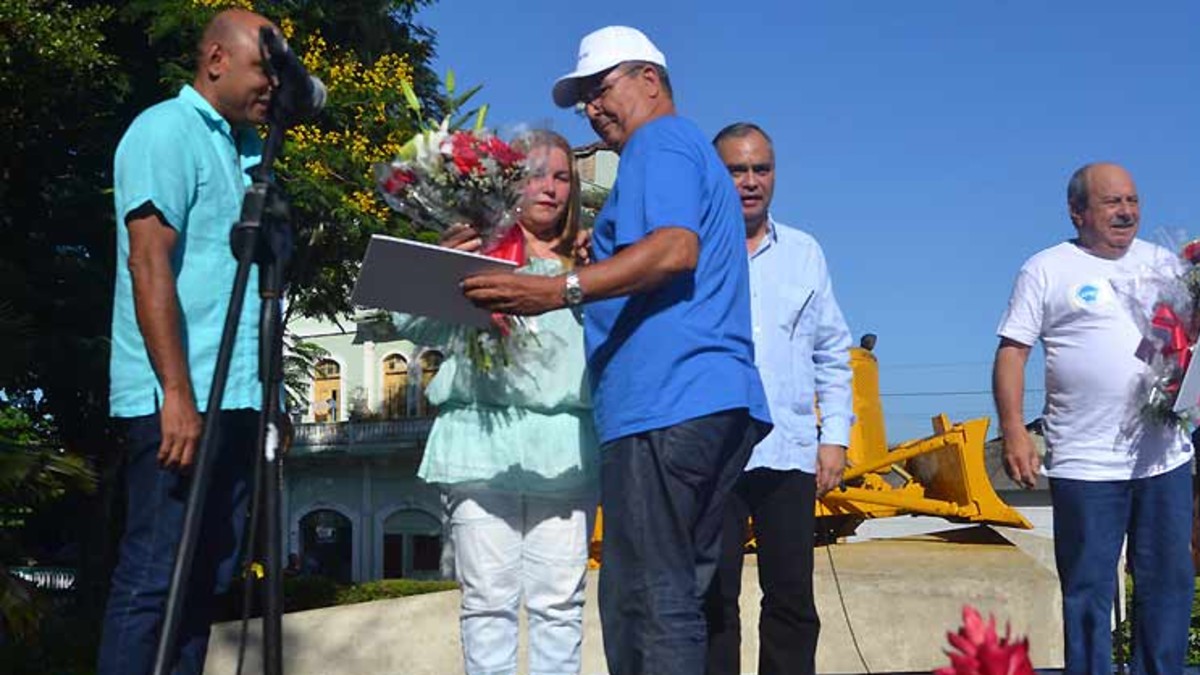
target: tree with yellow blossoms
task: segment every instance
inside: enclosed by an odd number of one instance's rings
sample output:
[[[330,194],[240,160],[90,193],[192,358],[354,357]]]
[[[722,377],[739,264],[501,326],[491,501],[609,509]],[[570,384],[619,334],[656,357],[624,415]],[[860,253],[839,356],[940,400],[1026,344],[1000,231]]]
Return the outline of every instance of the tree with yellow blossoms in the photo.
[[[252,9],[274,20],[307,69],[325,83],[328,91],[326,107],[316,119],[294,126],[287,134],[284,150],[275,167],[278,180],[291,204],[293,224],[297,234],[297,250],[290,276],[288,314],[337,319],[349,311],[349,295],[370,234],[412,235],[407,223],[384,205],[374,184],[372,165],[393,158],[401,145],[415,132],[417,121],[405,102],[404,87],[409,85],[429,108],[440,112],[443,102],[437,95],[438,81],[427,65],[432,53],[432,35],[412,22],[413,12],[425,2],[413,0],[326,2],[247,0],[139,0],[131,4],[132,13],[150,18],[150,35],[184,46],[190,45],[213,13],[232,6]],[[182,48],[176,56],[164,60],[163,77],[184,82],[191,79],[191,51]]]

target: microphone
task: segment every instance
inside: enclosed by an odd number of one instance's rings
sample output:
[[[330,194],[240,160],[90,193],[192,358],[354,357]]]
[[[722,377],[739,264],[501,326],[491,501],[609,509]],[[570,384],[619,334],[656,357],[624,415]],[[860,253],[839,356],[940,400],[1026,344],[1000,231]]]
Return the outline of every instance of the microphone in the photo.
[[[275,82],[269,115],[275,123],[287,126],[316,115],[325,105],[327,93],[326,87],[318,78],[311,76],[283,39],[272,28],[265,26],[260,28],[260,48],[268,74]]]

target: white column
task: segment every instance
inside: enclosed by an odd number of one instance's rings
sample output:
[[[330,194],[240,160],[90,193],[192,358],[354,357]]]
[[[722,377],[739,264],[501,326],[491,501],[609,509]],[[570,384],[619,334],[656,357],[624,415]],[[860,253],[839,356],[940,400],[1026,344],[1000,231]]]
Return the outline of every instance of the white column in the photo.
[[[363,358],[363,385],[365,392],[367,407],[370,412],[377,412],[380,408],[380,399],[378,381],[380,368],[376,362],[376,347],[374,341],[366,341],[363,346],[362,352]]]

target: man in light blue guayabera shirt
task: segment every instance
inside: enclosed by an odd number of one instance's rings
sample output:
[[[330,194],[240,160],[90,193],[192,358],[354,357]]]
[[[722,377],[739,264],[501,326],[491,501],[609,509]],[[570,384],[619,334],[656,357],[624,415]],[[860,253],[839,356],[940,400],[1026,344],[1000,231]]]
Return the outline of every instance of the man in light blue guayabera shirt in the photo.
[[[741,201],[750,266],[751,306],[755,353],[775,428],[757,445],[730,500],[726,515],[721,564],[706,607],[709,621],[709,675],[735,675],[740,672],[740,627],[738,606],[747,518],[752,517],[757,544],[759,582],[764,596],[759,627],[759,673],[814,673],[819,622],[812,590],[815,499],[841,482],[853,413],[849,351],[851,335],[834,296],[822,249],[812,236],[774,221],[769,212],[774,186],[774,150],[769,136],[758,126],[742,122],[725,127],[714,140],[715,145],[736,186]]]
[[[149,108],[134,120],[117,148],[113,167],[118,248],[112,339],[110,412],[123,428],[126,457],[127,519],[106,611],[98,667],[101,675],[149,673],[152,668],[189,487],[188,472],[197,446],[236,268],[228,236],[238,218],[250,168],[260,163],[261,143],[252,125],[265,121],[273,87],[263,68],[258,41],[260,27],[274,27],[264,18],[247,11],[232,10],[219,13],[207,27],[198,46],[198,64],[194,82],[176,97]],[[257,359],[259,299],[254,271],[246,296],[221,411],[220,431],[203,524],[185,602],[173,673],[201,673],[207,646],[213,596],[227,585],[233,572],[250,487],[261,397]]]

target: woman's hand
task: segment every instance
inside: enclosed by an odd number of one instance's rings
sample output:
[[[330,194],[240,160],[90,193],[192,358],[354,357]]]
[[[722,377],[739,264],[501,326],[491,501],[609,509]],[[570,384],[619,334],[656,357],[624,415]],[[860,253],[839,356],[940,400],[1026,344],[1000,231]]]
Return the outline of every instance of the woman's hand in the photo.
[[[592,229],[585,229],[579,231],[576,236],[573,246],[573,254],[576,264],[581,265],[589,265],[592,261]]]
[[[474,227],[465,223],[457,223],[449,227],[443,232],[439,241],[440,246],[467,252],[479,252],[482,248],[482,238]]]

